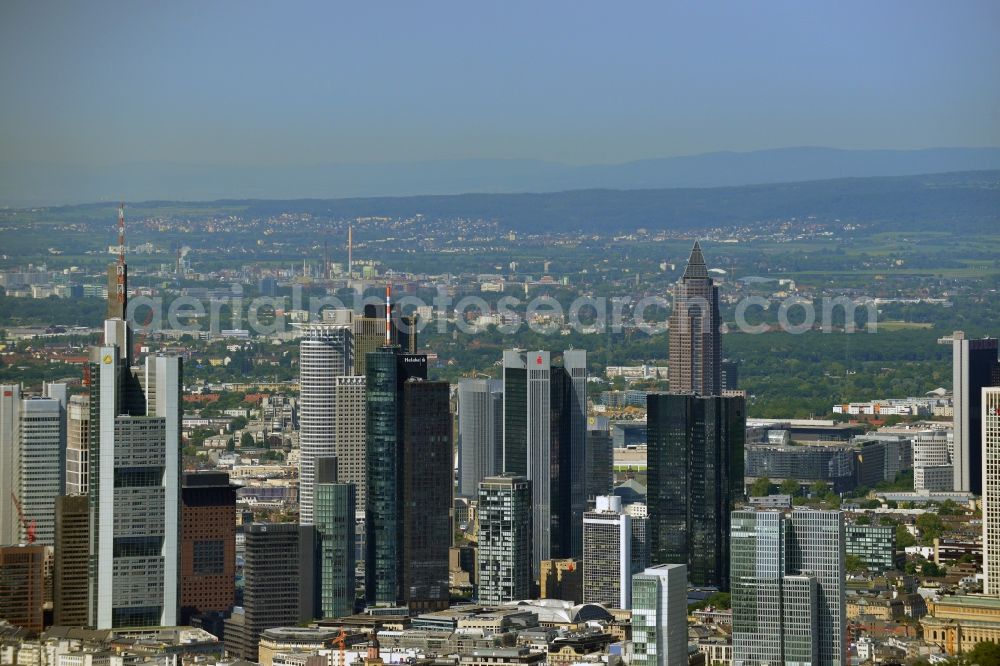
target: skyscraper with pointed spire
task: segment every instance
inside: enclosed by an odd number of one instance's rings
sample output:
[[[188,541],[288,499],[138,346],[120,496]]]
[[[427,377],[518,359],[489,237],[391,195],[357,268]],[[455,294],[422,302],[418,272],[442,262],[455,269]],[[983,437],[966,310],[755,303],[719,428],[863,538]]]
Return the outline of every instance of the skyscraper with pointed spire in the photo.
[[[669,367],[668,374],[671,393],[692,393],[705,396],[719,395],[721,391],[721,352],[719,303],[718,290],[709,274],[700,245],[696,240],[692,249],[684,274],[674,288],[673,308],[669,321]]]

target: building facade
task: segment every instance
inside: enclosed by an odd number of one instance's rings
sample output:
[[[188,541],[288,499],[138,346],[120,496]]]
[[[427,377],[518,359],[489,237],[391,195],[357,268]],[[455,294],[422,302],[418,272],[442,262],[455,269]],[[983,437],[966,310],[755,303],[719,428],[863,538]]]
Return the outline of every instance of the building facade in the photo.
[[[319,615],[324,618],[343,617],[354,613],[355,597],[355,512],[356,502],[354,485],[349,483],[339,483],[339,462],[337,458],[317,458],[316,479],[315,518],[318,546],[318,577],[320,588]]]
[[[478,379],[461,379],[458,384],[458,450],[459,464],[458,495],[465,497],[476,497],[479,491],[478,485],[484,478],[498,474],[502,470],[503,406],[503,386],[501,381]]]
[[[717,587],[727,591],[729,583],[729,515],[735,499],[742,497],[745,425],[745,399],[741,396],[702,396],[658,393],[648,395],[648,447],[647,452],[650,561],[664,563],[688,564],[687,575],[692,585]]]
[[[337,461],[337,474],[338,482],[354,485],[355,505],[355,515],[364,515],[367,498],[366,398],[364,376],[343,376],[335,378],[334,419],[334,448]]]
[[[479,527],[476,570],[478,578],[478,601],[483,604],[496,605],[517,600],[530,598],[533,580],[531,573],[531,495],[530,482],[523,476],[500,475],[486,477],[479,483],[478,506]]]
[[[20,537],[20,523],[14,502],[9,499],[18,495],[20,480],[18,469],[19,453],[18,439],[19,415],[21,400],[19,385],[5,384],[0,386],[0,545],[19,543]]]
[[[55,499],[64,492],[65,475],[66,384],[48,384],[44,386],[46,394],[54,397],[27,398],[23,400],[19,411],[18,442],[18,465],[19,479],[17,493],[25,521],[34,532],[34,542],[39,545],[54,545]],[[21,541],[28,540],[22,528]]]
[[[722,391],[721,374],[721,345],[718,289],[709,275],[700,244],[695,242],[683,275],[673,289],[673,306],[669,322],[669,384],[671,393],[690,393],[709,396],[719,395]]]
[[[586,474],[586,495],[588,502],[601,495],[606,495],[611,492],[613,485],[613,441],[610,431],[604,428],[588,428],[586,435],[586,460],[585,464]]]
[[[601,604],[607,607],[626,610],[631,608],[632,598],[631,584],[633,575],[643,571],[648,565],[648,554],[645,548],[646,518],[631,516],[623,509],[621,497],[616,496],[597,496],[594,511],[586,512],[584,516],[583,602]]]
[[[636,666],[671,666],[688,662],[687,604],[687,587],[686,566],[682,564],[664,564],[648,568],[633,577],[632,632],[633,651],[632,664]]]
[[[984,388],[982,392],[981,440],[983,444],[983,466],[981,482],[983,489],[982,504],[984,593],[990,595],[1000,594],[1000,388]]]
[[[90,408],[88,395],[75,395],[70,398],[67,408],[66,472],[65,495],[87,495],[89,491],[89,440]]]
[[[21,627],[31,633],[39,633],[43,630],[44,580],[43,567],[45,556],[45,546],[0,546],[0,613],[0,617],[11,624]]]
[[[868,570],[874,573],[882,573],[896,568],[896,534],[895,525],[872,525],[846,524],[844,529],[845,533],[845,554],[858,557]]]
[[[188,625],[193,616],[205,613],[229,613],[235,602],[236,487],[230,485],[228,473],[223,472],[190,472],[184,474],[182,488],[180,567],[181,583],[181,622]]]
[[[85,626],[88,621],[88,612],[89,516],[88,497],[81,495],[57,497],[55,507],[55,539],[53,569],[53,617],[55,626]]]

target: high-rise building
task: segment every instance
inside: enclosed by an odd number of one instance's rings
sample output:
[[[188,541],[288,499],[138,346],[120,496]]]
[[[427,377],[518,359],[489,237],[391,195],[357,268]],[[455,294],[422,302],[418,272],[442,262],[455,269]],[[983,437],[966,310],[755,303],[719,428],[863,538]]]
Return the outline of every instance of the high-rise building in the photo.
[[[90,407],[88,395],[75,395],[70,398],[67,408],[66,472],[65,495],[87,495],[89,491],[89,441]]]
[[[721,361],[720,371],[721,389],[724,391],[734,391],[739,390],[739,372],[740,360],[725,359]]]
[[[244,527],[245,540],[244,589],[243,614],[235,614],[225,621],[225,645],[228,656],[256,662],[261,633],[266,629],[284,626],[295,626],[301,622],[313,619],[310,598],[315,587],[313,553],[315,542],[315,527],[289,523],[253,523]]]
[[[479,524],[477,557],[478,599],[480,603],[494,605],[530,598],[533,579],[531,572],[531,495],[530,482],[523,476],[500,475],[485,477],[479,484],[478,507]]]
[[[402,550],[401,554],[403,602],[415,613],[446,609],[449,604],[448,550],[452,544],[453,470],[453,422],[450,409],[450,386],[447,382],[429,381],[412,378],[403,383],[403,454],[401,500],[402,528]]]
[[[745,428],[745,398],[737,396],[704,396],[651,393],[648,397],[647,455],[650,558],[651,562],[688,564],[687,575],[692,585],[729,588],[729,516],[734,500],[742,496]]]
[[[846,621],[845,598],[844,525],[840,511],[795,510],[787,514],[780,511],[734,511],[732,516],[733,663],[750,666],[779,663],[808,663],[823,666],[844,666],[847,662],[845,639]]]
[[[586,352],[582,350],[563,351],[563,366],[553,365],[548,351],[505,350],[503,356],[504,412],[503,465],[504,473],[525,476],[531,481],[533,505],[532,572],[537,577],[542,560],[582,555],[582,520],[586,505],[585,463],[586,455]]]
[[[354,345],[354,376],[367,376],[367,354],[378,350],[386,344],[386,332],[385,305],[366,304],[362,315],[352,316],[352,326]],[[391,335],[390,344],[398,346],[403,354],[417,354],[417,318],[413,316],[402,316],[394,306],[391,310]]]
[[[571,559],[555,559],[542,561],[540,569],[539,582],[539,589],[540,597],[544,599],[557,599],[581,603],[583,599],[583,566],[579,560]]]
[[[367,495],[365,529],[365,592],[368,605],[397,605],[403,598],[402,546],[403,534],[402,480],[405,443],[403,433],[404,412],[403,385],[412,378],[427,379],[427,356],[403,353],[398,346],[385,346],[369,354],[366,363],[366,431],[367,453]],[[451,461],[446,465],[450,475]]]
[[[43,629],[43,590],[45,546],[0,546],[0,617],[13,625],[21,627],[32,633],[40,633]]]
[[[646,519],[630,515],[623,510],[621,497],[616,496],[597,496],[595,510],[584,513],[584,555],[583,559],[584,579],[584,603],[597,603],[612,608],[631,609],[632,597],[631,581],[633,575],[640,572],[648,566],[648,558],[644,548]]]
[[[983,478],[982,455],[982,388],[1000,385],[1000,364],[998,360],[998,340],[994,338],[967,339],[962,331],[956,331],[949,337],[942,338],[939,343],[951,345],[953,358],[953,382],[954,432],[953,461],[954,490],[981,495]]]
[[[51,394],[57,397],[26,398],[22,400],[19,412],[18,443],[18,459],[19,482],[17,491],[25,523],[33,528],[36,544],[52,546],[54,542],[55,499],[64,492],[64,462],[66,422],[65,397],[65,384],[46,384],[45,395]],[[27,540],[27,534],[22,530],[21,541]]]
[[[12,545],[19,542],[21,529],[15,502],[10,498],[18,496],[20,482],[18,434],[21,399],[19,386],[11,384],[0,385],[0,545]]]
[[[502,469],[503,411],[503,387],[501,381],[482,379],[461,379],[458,384],[458,458],[459,462],[458,495],[469,498],[475,497],[478,492],[478,485],[484,478],[498,474]]]
[[[180,566],[181,588],[181,624],[189,624],[193,616],[209,613],[228,613],[235,603],[236,488],[230,484],[228,474],[224,472],[190,472],[183,475],[181,521]]]
[[[632,664],[636,666],[669,666],[688,663],[687,604],[687,585],[686,566],[682,564],[663,564],[647,568],[633,577],[632,630],[633,651]]]
[[[88,499],[85,495],[60,496],[56,499],[53,577],[54,624],[62,626],[85,626],[88,621],[88,582],[89,518]]]
[[[129,349],[118,344],[128,338],[128,326],[121,320],[107,320],[105,328],[105,344],[92,348],[89,370],[91,395],[90,484],[91,564],[89,625],[98,629],[152,625],[175,626],[178,621],[180,583],[179,578],[180,485],[181,358],[161,355],[147,357],[142,367],[131,369]]]
[[[311,324],[302,327],[299,362],[300,372],[300,391],[299,406],[300,434],[299,515],[301,524],[313,524],[313,493],[315,458],[336,455],[335,420],[337,389],[337,378],[346,375],[352,366],[352,334],[349,326],[337,324]]]
[[[709,274],[699,243],[695,242],[682,278],[677,282],[673,291],[673,305],[669,320],[669,365],[668,374],[670,391],[674,393],[691,393],[708,396],[720,395],[722,389],[721,378],[721,348],[719,302],[718,290]]]
[[[610,494],[613,486],[613,441],[610,431],[605,427],[591,428],[589,422],[586,437],[586,453],[585,457],[586,481],[586,497],[588,501],[593,500],[598,496]]]
[[[954,486],[954,475],[950,451],[953,447],[953,431],[940,429],[917,432],[912,443],[914,484],[914,491],[920,492],[951,491]]]
[[[984,592],[988,595],[1000,595],[1000,388],[990,387],[982,390],[981,400],[982,404],[981,433],[984,461],[982,479],[983,492],[982,503]]]
[[[317,576],[320,588],[319,615],[324,618],[335,618],[353,614],[355,598],[355,509],[356,505],[354,484],[338,482],[339,462],[337,458],[325,457],[316,460],[315,518],[318,546]]]
[[[354,486],[356,515],[364,515],[367,498],[366,402],[365,376],[343,376],[335,378],[334,415],[334,448],[337,461],[337,477],[339,482]]]

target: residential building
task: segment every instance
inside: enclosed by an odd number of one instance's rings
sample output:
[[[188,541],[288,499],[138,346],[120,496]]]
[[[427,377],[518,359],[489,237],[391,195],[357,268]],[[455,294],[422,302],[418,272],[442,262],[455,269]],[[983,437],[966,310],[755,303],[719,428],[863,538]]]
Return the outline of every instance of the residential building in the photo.
[[[224,472],[184,472],[182,487],[180,566],[181,588],[181,624],[189,624],[193,616],[208,613],[228,613],[235,603],[236,537],[236,488],[230,484],[228,474]]]
[[[645,547],[646,518],[632,516],[623,509],[620,496],[597,496],[594,510],[587,512],[584,516],[583,603],[598,603],[610,608],[627,609],[631,608],[632,595],[631,584],[633,574],[639,573],[648,566],[648,552]]]
[[[719,302],[718,290],[709,274],[699,243],[695,242],[682,277],[676,284],[673,291],[673,306],[669,323],[669,384],[671,393],[690,393],[706,396],[720,395],[722,391],[721,374],[721,348]]]
[[[532,576],[539,576],[541,561],[549,559],[579,556],[582,552],[582,519],[586,504],[585,492],[586,402],[586,352],[582,350],[563,351],[563,366],[554,365],[548,351],[505,350],[503,356],[504,414],[503,464],[505,473],[526,476],[531,483],[533,512],[532,525]]]
[[[669,666],[688,663],[687,588],[686,566],[682,564],[663,564],[647,568],[643,572],[633,576],[632,631],[633,654],[632,661],[633,666]]]
[[[53,571],[53,598],[54,624],[62,626],[86,626],[88,621],[88,577],[90,524],[88,499],[85,495],[59,496],[55,503],[55,537]]]
[[[497,380],[475,379],[461,379],[458,384],[458,453],[459,463],[458,495],[465,497],[477,497],[479,483],[485,478],[502,472],[503,408],[503,384]]]
[[[648,506],[649,522],[650,562],[688,564],[687,574],[690,584],[698,586],[716,586],[727,591],[729,584],[729,516],[735,500],[742,497],[746,404],[743,396],[703,396],[655,393],[648,396],[648,485],[646,502]]]
[[[352,366],[352,331],[347,325],[333,324],[310,324],[302,327],[302,335],[299,346],[299,381],[300,387],[299,410],[300,427],[299,442],[300,447],[299,470],[299,518],[301,524],[308,525],[313,523],[313,490],[316,458],[336,455],[335,423],[336,378],[346,375]]]
[[[478,508],[479,527],[476,570],[478,577],[478,601],[484,604],[495,605],[530,598],[533,580],[531,573],[531,493],[530,482],[523,476],[500,475],[486,477],[479,483]]]
[[[982,388],[1000,385],[1000,363],[998,359],[998,340],[994,338],[968,339],[962,331],[955,331],[952,335],[941,339],[938,343],[952,345],[953,359],[954,449],[953,454],[954,491],[969,492],[979,495],[983,494],[982,439]]]

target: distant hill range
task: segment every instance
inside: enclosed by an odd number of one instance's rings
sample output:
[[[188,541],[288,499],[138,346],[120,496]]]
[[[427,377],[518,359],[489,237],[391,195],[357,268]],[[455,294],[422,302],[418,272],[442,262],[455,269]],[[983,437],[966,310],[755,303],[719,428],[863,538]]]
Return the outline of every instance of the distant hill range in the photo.
[[[139,163],[100,167],[82,167],[0,162],[0,206],[24,207],[98,201],[269,199],[371,197],[479,193],[554,192],[600,188],[628,190],[672,188],[709,188],[850,178],[882,177],[1000,169],[1000,148],[938,148],[919,150],[846,150],[810,147],[801,147],[747,152],[721,152],[690,156],[643,160],[619,164],[576,166],[533,160],[467,160],[380,164],[333,164],[303,167],[238,167],[152,163]]]
[[[870,231],[945,231],[978,234],[1000,232],[1000,169],[911,176],[854,178],[731,187],[622,190],[590,189],[545,193],[437,195],[332,199],[254,200],[221,200],[191,203],[160,201],[129,203],[130,215],[181,215],[195,218],[215,214],[262,218],[283,213],[307,213],[322,219],[353,219],[367,216],[402,218],[422,214],[429,219],[472,218],[496,220],[502,228],[533,232],[601,232],[634,230],[723,228],[757,222],[794,219],[866,224]],[[85,222],[106,228],[115,217],[111,202],[48,209],[45,219]]]

